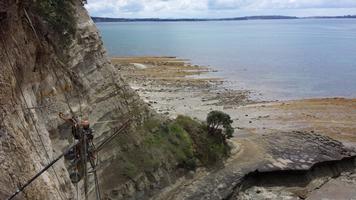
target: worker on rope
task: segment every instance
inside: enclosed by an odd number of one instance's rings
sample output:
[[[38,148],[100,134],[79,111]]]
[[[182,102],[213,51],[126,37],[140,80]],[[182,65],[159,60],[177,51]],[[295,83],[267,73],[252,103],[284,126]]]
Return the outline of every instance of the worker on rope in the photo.
[[[81,121],[81,124],[80,124],[83,129],[83,131],[86,135],[89,142],[92,142],[93,140],[93,132],[94,132],[92,128],[90,128],[90,124],[89,120],[85,120]]]
[[[71,149],[65,156],[66,159],[70,161],[72,165],[74,165],[76,170],[70,172],[70,177],[73,183],[78,183],[82,178],[84,173],[83,171],[83,167],[81,163],[82,158],[82,154],[85,150],[88,162],[89,161],[93,169],[95,168],[95,149],[93,141],[94,136],[93,135],[94,132],[92,128],[90,128],[90,123],[88,120],[84,120],[80,121],[77,117],[70,117],[72,118],[65,117],[63,113],[59,113],[59,117],[72,125],[72,134],[75,139],[81,141],[85,138],[85,144],[79,142],[76,146]],[[83,146],[87,146],[84,151]]]
[[[80,122],[82,123],[81,124],[82,130],[85,135],[87,140],[88,154],[88,159],[90,162],[93,168],[94,168],[94,164],[95,156],[94,151],[95,153],[95,147],[93,141],[94,137],[93,135],[94,131],[91,127],[90,129],[90,124],[89,120],[84,120]]]
[[[65,121],[72,125],[72,134],[74,138],[74,139],[78,140],[80,138],[79,131],[79,127],[80,129],[79,125],[78,121],[79,121],[77,117],[75,117],[69,118],[65,117],[63,113],[59,113],[59,117]]]

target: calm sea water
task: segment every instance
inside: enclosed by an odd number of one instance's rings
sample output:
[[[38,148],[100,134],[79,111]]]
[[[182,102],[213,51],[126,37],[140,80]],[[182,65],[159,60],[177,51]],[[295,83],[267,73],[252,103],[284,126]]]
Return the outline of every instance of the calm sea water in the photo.
[[[239,89],[248,89],[253,91],[255,95],[262,94],[263,99],[277,99],[281,100],[320,97],[356,97],[356,20],[348,19],[307,19],[303,20],[265,20],[218,22],[171,22],[101,23],[97,24],[103,36],[104,43],[111,56],[173,56],[190,59],[192,63],[210,66],[219,70],[214,76],[224,77],[228,81],[227,86]]]

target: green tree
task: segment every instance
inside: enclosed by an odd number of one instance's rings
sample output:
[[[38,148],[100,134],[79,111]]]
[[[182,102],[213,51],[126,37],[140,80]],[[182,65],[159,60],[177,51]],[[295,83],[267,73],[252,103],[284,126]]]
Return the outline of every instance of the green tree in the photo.
[[[229,115],[221,111],[212,111],[208,114],[207,118],[207,122],[208,128],[210,134],[220,134],[225,139],[229,139],[233,137],[234,130],[232,126],[230,125],[234,122],[233,121]]]

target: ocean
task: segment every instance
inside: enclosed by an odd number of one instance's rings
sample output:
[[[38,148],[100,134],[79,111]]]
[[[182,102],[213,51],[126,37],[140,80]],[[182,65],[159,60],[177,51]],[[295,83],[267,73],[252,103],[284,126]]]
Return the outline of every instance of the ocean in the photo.
[[[226,79],[226,87],[230,88],[251,90],[254,98],[266,100],[284,100],[329,97],[344,97],[351,98],[356,97],[356,19],[294,19],[292,20],[258,20],[234,21],[184,22],[136,22],[96,23],[101,32],[104,44],[110,56],[175,56],[179,58],[189,59],[194,64],[208,66],[219,71],[210,75]]]

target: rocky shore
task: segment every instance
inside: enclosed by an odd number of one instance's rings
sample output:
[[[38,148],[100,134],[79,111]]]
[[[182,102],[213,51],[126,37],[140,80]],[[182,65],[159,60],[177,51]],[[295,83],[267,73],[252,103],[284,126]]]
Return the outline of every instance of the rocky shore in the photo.
[[[216,70],[206,67],[189,64],[186,60],[179,59],[172,57],[129,57],[125,58],[113,58],[112,61],[116,67],[120,69],[122,75],[130,84],[130,86],[138,92],[142,99],[159,112],[173,118],[181,114],[204,119],[208,110],[217,110],[233,108],[238,106],[251,104],[257,102],[250,100],[249,95],[250,91],[244,90],[234,90],[226,89],[223,84],[224,80],[217,77],[209,77],[208,75],[213,74]]]
[[[224,87],[224,80],[212,77],[214,70],[207,67],[188,64],[188,61],[169,57],[115,58],[110,63],[98,30],[80,1],[35,1],[23,0],[0,3],[1,29],[0,60],[2,64],[0,74],[0,193],[0,199],[6,199],[15,194],[17,199],[95,199],[99,188],[103,199],[129,199],[133,200],[158,199],[318,199],[326,197],[334,199],[349,199],[355,196],[355,140],[356,102],[351,99],[319,99],[283,102],[257,102],[250,99],[250,91],[228,89]],[[67,117],[77,117],[89,120],[95,132],[93,142],[98,146],[109,140],[96,154],[97,166],[88,168],[89,172],[97,171],[98,182],[93,173],[89,173],[87,185],[84,180],[77,184],[71,182],[70,173],[84,169],[82,164],[73,166],[73,160],[61,159],[29,185],[25,184],[66,150],[73,143],[72,126],[57,115],[62,112]],[[235,135],[229,142],[233,148],[229,158],[215,167],[197,163],[198,169],[193,171],[196,163],[192,161],[193,150],[216,155],[217,159],[224,157],[227,151],[217,154],[221,146],[214,152],[216,141],[204,142],[209,136],[198,130],[186,131],[190,127],[202,127],[187,117],[179,121],[169,120],[153,111],[154,110],[172,118],[182,114],[204,120],[209,110],[222,110],[230,114],[234,121]],[[20,186],[28,186],[19,193]],[[127,122],[127,127],[122,129]]]
[[[184,60],[171,57],[127,57],[125,58],[113,58],[112,61],[124,77],[146,102],[157,111],[173,118],[181,114],[204,120],[208,112],[212,110],[221,110],[231,115],[234,121],[235,137],[230,141],[234,147],[231,158],[227,160],[224,167],[210,171],[200,169],[189,177],[181,178],[173,185],[165,189],[152,199],[318,199],[329,196],[338,199],[350,199],[356,190],[355,166],[356,128],[356,100],[336,98],[322,99],[299,100],[283,102],[256,102],[249,98],[250,91],[240,90],[229,90],[224,87],[224,80],[207,76],[214,73],[213,69],[207,67],[193,65]],[[298,180],[294,175],[295,171],[305,175],[306,179]],[[332,193],[331,187],[338,187],[341,191]],[[269,182],[261,182],[261,177],[268,176]],[[344,159],[350,159],[345,164]],[[328,162],[335,162],[329,166]]]

